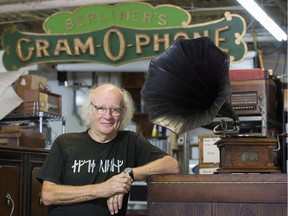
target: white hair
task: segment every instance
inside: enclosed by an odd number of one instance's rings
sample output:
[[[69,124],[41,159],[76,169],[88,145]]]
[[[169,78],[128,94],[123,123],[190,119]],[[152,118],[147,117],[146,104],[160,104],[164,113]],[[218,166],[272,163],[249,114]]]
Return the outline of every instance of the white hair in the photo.
[[[122,130],[126,128],[130,123],[133,117],[135,111],[135,107],[134,102],[129,92],[123,88],[119,87],[114,84],[108,83],[119,89],[122,93],[123,98],[122,99],[121,104],[123,107],[123,111],[121,123],[119,130]],[[90,129],[91,126],[91,118],[92,104],[91,106],[93,92],[96,88],[100,86],[106,84],[104,83],[92,87],[89,91],[82,105],[81,110],[81,118],[83,125]]]

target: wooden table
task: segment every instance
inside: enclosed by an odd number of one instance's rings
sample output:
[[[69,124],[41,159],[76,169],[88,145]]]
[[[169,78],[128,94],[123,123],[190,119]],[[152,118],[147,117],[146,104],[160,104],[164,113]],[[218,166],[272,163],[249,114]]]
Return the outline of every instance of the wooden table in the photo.
[[[154,175],[149,177],[147,182],[148,188],[148,216],[226,216],[287,216],[287,174],[213,174],[211,175]]]

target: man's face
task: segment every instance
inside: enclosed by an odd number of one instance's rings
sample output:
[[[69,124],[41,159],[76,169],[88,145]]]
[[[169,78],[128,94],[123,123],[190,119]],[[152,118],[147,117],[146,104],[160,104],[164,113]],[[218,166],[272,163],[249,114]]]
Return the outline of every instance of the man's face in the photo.
[[[116,135],[119,128],[121,124],[122,117],[121,104],[122,98],[122,94],[119,89],[111,85],[107,84],[99,87],[94,90],[92,99],[91,110],[92,119],[91,124],[91,129],[96,133],[103,135],[112,136]]]

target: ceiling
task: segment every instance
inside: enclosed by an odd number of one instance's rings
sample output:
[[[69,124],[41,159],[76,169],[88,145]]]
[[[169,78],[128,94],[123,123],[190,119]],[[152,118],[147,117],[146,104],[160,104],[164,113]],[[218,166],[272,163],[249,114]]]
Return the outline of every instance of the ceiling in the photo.
[[[42,27],[43,21],[52,14],[64,10],[71,10],[74,8],[91,4],[110,4],[122,2],[127,2],[123,0],[73,0],[75,1],[67,0],[0,0],[0,35],[3,30],[12,25],[17,25],[17,29],[22,31],[39,33],[43,32]],[[247,32],[250,33],[263,34],[267,36],[266,42],[276,40],[256,21],[254,21],[250,14],[245,11],[236,0],[151,0],[149,1],[144,1],[153,5],[164,4],[171,4],[179,6],[191,13],[192,20],[192,24],[199,23],[222,18],[225,11],[229,11],[240,14],[246,19],[247,25]],[[287,0],[257,0],[272,18],[281,26],[283,30],[287,32]]]

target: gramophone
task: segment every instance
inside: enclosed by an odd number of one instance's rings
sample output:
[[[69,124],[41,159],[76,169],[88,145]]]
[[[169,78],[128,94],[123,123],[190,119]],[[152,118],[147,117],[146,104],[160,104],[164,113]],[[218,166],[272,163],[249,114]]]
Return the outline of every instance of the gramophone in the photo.
[[[233,119],[232,124],[228,126],[224,120],[214,127],[213,132],[222,138],[215,143],[220,150],[220,164],[217,173],[228,173],[279,172],[274,162],[274,149],[277,144],[277,139],[263,134],[239,134],[241,123],[228,100],[231,94],[231,89],[229,75],[230,57],[217,47],[212,40],[206,37],[192,39],[178,39],[171,44],[163,53],[151,60],[149,65],[148,74],[144,84],[141,90],[141,94],[147,109],[149,120],[154,124],[162,126],[179,135],[187,132],[191,130],[211,123],[217,117],[227,117]]]

